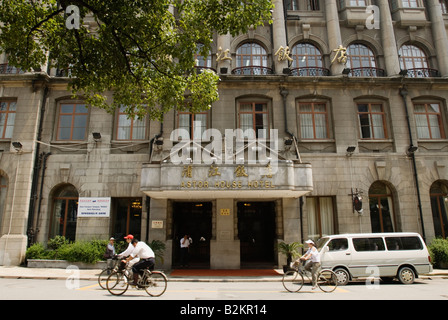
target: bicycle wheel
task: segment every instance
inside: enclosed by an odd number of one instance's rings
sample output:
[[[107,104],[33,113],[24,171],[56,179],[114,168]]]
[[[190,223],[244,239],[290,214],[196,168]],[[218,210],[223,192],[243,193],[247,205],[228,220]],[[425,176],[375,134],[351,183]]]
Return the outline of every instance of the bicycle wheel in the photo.
[[[338,282],[336,274],[333,271],[329,270],[323,270],[319,273],[318,277],[317,284],[321,290],[328,293],[332,292],[337,288]]]
[[[124,294],[127,290],[129,286],[129,282],[127,277],[121,272],[112,272],[109,276],[106,282],[106,287],[109,292],[113,295],[120,295]]]
[[[112,269],[105,269],[99,274],[98,278],[98,282],[101,288],[103,289],[107,289],[106,284],[107,280],[109,276],[113,271]]]
[[[167,287],[167,278],[165,274],[161,272],[157,271],[154,271],[150,273],[152,274],[148,274],[146,278],[146,283],[144,284],[146,292],[151,296],[156,297],[160,296],[166,291]]]
[[[304,283],[304,279],[302,275],[298,272],[293,270],[290,270],[285,273],[282,280],[283,285],[286,290],[290,292],[297,292],[302,288]]]

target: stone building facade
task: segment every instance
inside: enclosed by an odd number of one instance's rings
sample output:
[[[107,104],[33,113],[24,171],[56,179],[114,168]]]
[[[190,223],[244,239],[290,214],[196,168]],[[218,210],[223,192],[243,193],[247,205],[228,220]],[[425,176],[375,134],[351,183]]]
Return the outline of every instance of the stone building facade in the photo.
[[[5,56],[0,82],[1,121],[0,196],[0,263],[6,265],[22,263],[27,242],[44,242],[57,234],[72,239],[105,239],[132,233],[144,241],[159,240],[166,244],[164,268],[178,267],[179,240],[185,234],[192,236],[191,262],[194,267],[235,268],[282,265],[286,258],[276,250],[276,243],[317,239],[328,233],[417,231],[428,241],[437,236],[446,237],[448,230],[447,212],[448,196],[448,108],[448,42],[447,31],[448,13],[446,1],[323,0],[274,0],[273,23],[234,37],[227,35],[214,36],[214,46],[208,57],[198,57],[198,69],[212,69],[220,75],[219,99],[209,111],[196,115],[175,111],[166,114],[162,123],[148,120],[129,121],[118,111],[114,114],[85,106],[82,100],[72,101],[64,74],[58,71],[23,73],[8,66]],[[221,154],[213,149],[214,162],[196,161],[198,154],[204,155],[212,139],[187,143],[182,164],[173,163],[173,151],[180,142],[172,134],[174,129],[183,129],[196,138],[208,129],[216,129],[222,135]],[[86,217],[76,216],[79,197],[111,199],[110,215],[106,217]],[[238,129],[266,129],[255,137],[278,138],[254,145],[247,138],[240,153],[225,138]],[[277,159],[274,174],[265,160],[273,157]],[[354,210],[354,200],[362,198],[362,210]],[[259,152],[254,163],[249,162],[251,152]],[[234,151],[224,160],[228,146]]]

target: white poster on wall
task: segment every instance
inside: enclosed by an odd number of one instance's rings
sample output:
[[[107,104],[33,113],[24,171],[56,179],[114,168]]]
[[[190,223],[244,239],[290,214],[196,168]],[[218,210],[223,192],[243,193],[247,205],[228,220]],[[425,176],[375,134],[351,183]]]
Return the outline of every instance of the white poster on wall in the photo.
[[[109,197],[98,198],[88,197],[80,197],[78,203],[78,217],[110,217],[111,198]]]

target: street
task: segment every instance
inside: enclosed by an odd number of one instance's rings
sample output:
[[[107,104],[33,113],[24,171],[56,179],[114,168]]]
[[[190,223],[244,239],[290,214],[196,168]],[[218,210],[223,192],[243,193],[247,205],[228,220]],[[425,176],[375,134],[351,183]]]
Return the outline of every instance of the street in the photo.
[[[173,300],[181,301],[220,300],[224,301],[241,300],[247,301],[262,300],[277,300],[281,301],[312,300],[448,300],[448,277],[434,277],[432,278],[417,279],[413,285],[402,285],[396,282],[390,284],[374,283],[362,281],[338,288],[332,293],[324,293],[318,289],[311,290],[311,286],[305,285],[299,293],[289,293],[283,287],[281,281],[253,282],[181,282],[173,281],[169,282],[167,290],[163,296],[156,298],[148,296],[144,290],[129,289],[123,296],[113,296],[106,290],[101,289],[96,281],[81,280],[77,282],[67,280],[11,279],[0,279],[0,300],[126,300],[150,300],[154,301]]]

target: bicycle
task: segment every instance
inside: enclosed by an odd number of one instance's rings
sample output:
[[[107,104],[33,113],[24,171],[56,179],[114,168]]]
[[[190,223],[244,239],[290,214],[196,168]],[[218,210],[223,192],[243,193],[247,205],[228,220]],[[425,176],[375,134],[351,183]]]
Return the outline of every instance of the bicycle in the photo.
[[[303,286],[305,281],[304,277],[307,277],[308,281],[312,282],[310,277],[310,273],[306,271],[303,264],[299,264],[301,265],[296,265],[290,270],[285,273],[282,280],[283,285],[286,290],[290,292],[297,292],[301,290]],[[332,270],[328,269],[323,269],[319,271],[317,278],[317,286],[324,292],[328,293],[332,292],[336,289],[338,285],[337,276]]]
[[[106,268],[102,270],[98,277],[98,282],[101,288],[103,289],[107,289],[106,284],[107,279],[112,272],[117,270],[119,263],[119,259],[118,261],[116,257],[112,258],[112,259],[114,263],[113,267],[111,267],[107,266]]]
[[[145,289],[148,295],[155,297],[161,296],[165,292],[167,288],[167,284],[168,280],[166,276],[163,272],[159,271],[152,271],[148,268],[144,269],[143,274],[139,274],[139,279],[137,283],[137,289]],[[108,291],[113,295],[117,295],[118,296],[124,294],[128,289],[130,284],[133,280],[128,270],[124,269],[122,270],[116,270],[111,273],[108,278],[106,282],[106,286]]]

